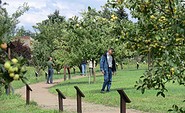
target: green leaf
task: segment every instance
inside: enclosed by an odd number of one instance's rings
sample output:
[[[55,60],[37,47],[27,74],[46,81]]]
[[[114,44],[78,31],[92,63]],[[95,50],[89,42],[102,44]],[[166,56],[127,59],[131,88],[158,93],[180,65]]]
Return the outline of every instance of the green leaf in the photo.
[[[162,91],[161,96],[165,98],[165,95]]]
[[[156,96],[162,95],[161,94],[161,92],[158,92]]]
[[[141,91],[142,94],[144,94],[145,90],[145,88],[142,88]]]
[[[175,111],[179,111],[177,110],[179,109],[177,105],[173,105],[172,107],[173,107]]]
[[[24,84],[28,84],[29,82],[29,80],[25,77],[21,78],[21,79]]]
[[[168,111],[170,112],[174,110],[170,109]]]
[[[142,87],[140,86],[138,86],[137,89],[138,90]]]

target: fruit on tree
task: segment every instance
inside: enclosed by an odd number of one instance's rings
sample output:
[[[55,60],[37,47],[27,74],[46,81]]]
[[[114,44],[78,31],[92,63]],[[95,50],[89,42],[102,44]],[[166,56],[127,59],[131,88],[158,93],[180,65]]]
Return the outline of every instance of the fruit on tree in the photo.
[[[118,17],[113,14],[112,16],[111,14],[111,21],[113,21],[117,19]]]
[[[10,62],[8,61],[6,61],[4,65],[4,68],[8,70],[11,66]]]
[[[13,78],[15,75],[14,73],[10,73],[9,76]]]
[[[76,24],[77,27],[79,27],[79,24]]]
[[[19,61],[15,58],[14,57],[11,61],[15,64]]]
[[[11,66],[8,70],[9,73],[13,73],[14,72],[14,68],[12,67]]]
[[[150,16],[151,19],[155,19],[155,16],[153,15]]]
[[[2,43],[0,46],[2,49],[7,49],[7,44],[6,43]]]
[[[170,69],[171,75],[175,75],[174,74],[175,69],[173,68]]]
[[[123,3],[123,0],[117,0],[118,3],[121,4]]]
[[[14,74],[16,75],[12,78],[15,80],[18,80],[19,79],[19,75],[18,74]]]
[[[170,71],[173,72],[176,70],[173,68],[171,68]]]
[[[13,68],[15,72],[18,72],[18,67],[15,67]]]

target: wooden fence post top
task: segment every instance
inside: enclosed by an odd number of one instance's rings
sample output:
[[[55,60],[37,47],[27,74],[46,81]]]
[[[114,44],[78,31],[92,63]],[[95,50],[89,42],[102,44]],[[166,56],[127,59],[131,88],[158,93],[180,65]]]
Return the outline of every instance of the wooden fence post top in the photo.
[[[63,94],[59,89],[56,89],[56,90],[60,96],[64,99],[66,99],[66,98]]]
[[[28,90],[32,91],[32,90],[28,84],[26,84],[26,86],[28,89]]]
[[[35,76],[38,77],[38,72],[35,71]]]
[[[117,90],[121,97],[122,98],[124,99],[126,103],[130,103],[131,101],[123,90],[124,89],[119,89]]]
[[[77,90],[78,94],[80,94],[81,97],[85,97],[85,96],[78,87],[79,86],[75,86],[73,87]]]

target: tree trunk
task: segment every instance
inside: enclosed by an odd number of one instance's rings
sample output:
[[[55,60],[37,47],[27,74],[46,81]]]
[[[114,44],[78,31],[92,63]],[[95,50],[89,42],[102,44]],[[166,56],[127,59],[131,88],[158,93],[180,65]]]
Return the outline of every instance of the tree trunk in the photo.
[[[5,90],[7,95],[11,94],[10,93],[10,84],[6,85],[5,86]]]
[[[151,63],[151,52],[149,50],[148,57],[148,71],[150,69]]]
[[[92,72],[93,74],[93,83],[97,82],[96,81],[96,77],[95,70],[95,63],[94,62],[96,61],[92,60],[93,68]]]
[[[80,64],[78,67],[80,71],[81,74],[82,72],[82,68]]]
[[[121,61],[121,70],[123,70],[123,63]]]

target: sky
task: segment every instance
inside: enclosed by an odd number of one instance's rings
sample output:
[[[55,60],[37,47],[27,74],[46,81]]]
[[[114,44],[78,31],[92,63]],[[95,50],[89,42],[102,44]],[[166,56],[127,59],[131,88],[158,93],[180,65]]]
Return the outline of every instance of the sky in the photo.
[[[33,31],[33,30],[32,26],[35,25],[43,20],[47,19],[47,16],[54,13],[55,10],[59,10],[60,11],[60,15],[64,16],[67,18],[69,18],[75,16],[80,16],[80,12],[87,10],[87,7],[90,6],[93,8],[96,8],[96,10],[100,10],[103,5],[108,1],[106,0],[2,0],[2,2],[6,2],[9,4],[4,7],[6,7],[9,14],[11,14],[15,12],[19,6],[23,5],[23,3],[27,3],[30,8],[27,12],[26,12],[20,17],[19,18],[20,23],[18,24],[19,28],[20,26],[24,26],[25,29]],[[130,14],[129,17],[131,20]]]

